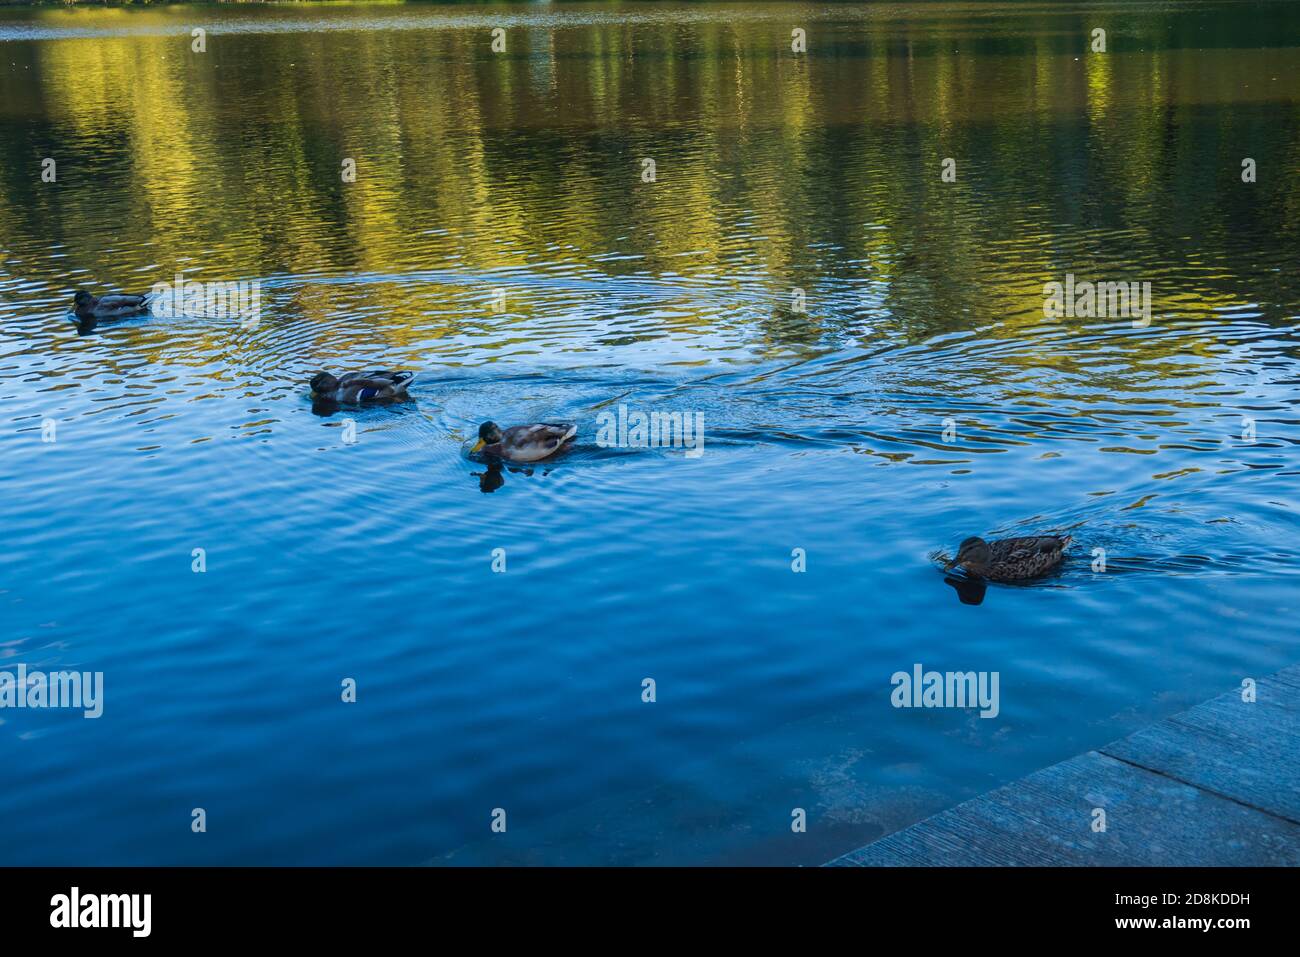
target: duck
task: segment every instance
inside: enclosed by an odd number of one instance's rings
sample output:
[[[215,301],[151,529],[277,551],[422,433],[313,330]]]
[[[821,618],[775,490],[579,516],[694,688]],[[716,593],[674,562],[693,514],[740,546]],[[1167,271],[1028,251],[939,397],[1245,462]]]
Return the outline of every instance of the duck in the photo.
[[[576,434],[576,426],[568,423],[544,423],[509,427],[503,431],[495,422],[488,421],[479,426],[477,442],[469,452],[515,462],[535,462],[552,456],[570,443]]]
[[[322,371],[313,376],[310,382],[313,399],[344,404],[356,404],[375,401],[393,401],[407,398],[407,391],[414,378],[414,372],[377,371],[344,373],[338,376]]]
[[[153,294],[136,295],[126,294],[116,294],[96,297],[84,290],[78,290],[74,296],[74,315],[83,322],[117,319],[146,314],[150,311],[150,306],[155,297]]]
[[[991,581],[1005,582],[1027,580],[1041,576],[1061,564],[1064,551],[1072,540],[1070,536],[1045,535],[986,541],[979,537],[969,537],[961,543],[956,558],[947,563],[946,568],[961,567],[970,575]]]

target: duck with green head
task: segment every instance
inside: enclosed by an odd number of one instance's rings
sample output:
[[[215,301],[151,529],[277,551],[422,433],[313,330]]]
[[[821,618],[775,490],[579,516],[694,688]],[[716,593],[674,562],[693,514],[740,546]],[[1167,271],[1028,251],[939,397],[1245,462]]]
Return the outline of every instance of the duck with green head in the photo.
[[[535,462],[550,457],[568,446],[576,434],[576,425],[564,423],[546,423],[516,426],[502,430],[496,423],[489,421],[479,426],[477,443],[470,449],[471,454],[481,454],[488,457],[523,463]]]
[[[96,297],[84,290],[78,290],[74,296],[74,315],[83,322],[109,320],[143,315],[149,313],[154,296],[150,294],[139,295],[119,294]]]
[[[407,391],[414,378],[414,373],[377,370],[368,372],[346,373],[338,376],[322,371],[313,376],[310,382],[313,400],[343,404],[359,404],[369,402],[397,401],[407,399]]]

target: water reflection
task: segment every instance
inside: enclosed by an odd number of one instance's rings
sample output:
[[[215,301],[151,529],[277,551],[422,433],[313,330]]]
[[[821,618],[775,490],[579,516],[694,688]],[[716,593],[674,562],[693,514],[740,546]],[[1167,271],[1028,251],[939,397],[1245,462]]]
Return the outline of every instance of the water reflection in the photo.
[[[981,605],[987,593],[987,583],[981,579],[949,574],[944,577],[944,582],[954,589],[960,602],[969,605]]]
[[[499,462],[493,462],[486,465],[485,471],[471,473],[478,481],[480,491],[487,494],[497,491],[505,482],[503,465]]]
[[[318,417],[329,418],[345,410],[357,413],[367,408],[381,408],[392,410],[413,409],[415,404],[414,399],[408,398],[369,399],[363,405],[349,404],[343,403],[331,397],[312,394],[309,398],[312,413]]]
[[[307,276],[355,274],[367,287],[314,285],[297,303],[316,332],[356,291],[394,344],[461,339],[481,331],[496,284],[511,288],[507,324],[530,338],[560,331],[550,300],[560,298],[570,321],[610,324],[613,344],[697,335],[715,351],[830,346],[902,334],[909,342],[976,324],[1007,340],[1041,324],[1042,284],[1071,270],[1152,281],[1162,317],[1254,304],[1265,321],[1284,322],[1298,280],[1246,252],[1296,242],[1295,206],[1282,175],[1234,185],[1244,141],[1263,170],[1296,169],[1296,145],[1265,119],[1296,65],[1294,49],[1268,46],[1270,17],[1228,27],[1262,48],[1187,51],[1174,35],[1147,55],[1076,61],[1064,39],[1087,14],[1054,13],[1050,31],[1033,18],[1000,25],[1015,55],[975,56],[942,40],[966,32],[962,12],[931,5],[875,20],[832,7],[835,45],[794,64],[773,57],[767,16],[682,29],[678,10],[603,26],[522,25],[516,53],[495,59],[445,11],[421,10],[417,29],[318,37],[278,33],[231,33],[198,58],[170,33],[7,43],[0,98],[18,104],[40,89],[44,112],[7,125],[0,184],[9,274],[62,290],[79,276],[112,284],[188,269],[196,279],[260,277],[293,289]],[[32,174],[29,146],[64,160],[55,189]],[[1104,90],[1166,90],[1168,110],[1149,110]],[[457,268],[462,278],[421,290],[405,278],[433,266]],[[631,56],[610,58],[599,83],[586,83],[585,64],[624,42]],[[922,157],[959,156],[958,182],[944,185]],[[645,280],[611,301],[598,286],[607,277]],[[664,157],[657,183],[640,182],[640,156]],[[20,16],[58,29],[73,20],[61,10]],[[177,14],[147,11],[130,23],[175,27]],[[64,245],[45,269],[37,257],[53,235]],[[218,13],[213,29],[265,16]],[[997,201],[1012,181],[1033,203]],[[77,10],[79,29],[117,23]],[[806,311],[789,311],[792,288],[806,292]],[[357,162],[357,182],[342,181],[342,160]],[[426,70],[427,63],[465,64],[465,70]],[[1196,175],[1161,175],[1195,166]]]

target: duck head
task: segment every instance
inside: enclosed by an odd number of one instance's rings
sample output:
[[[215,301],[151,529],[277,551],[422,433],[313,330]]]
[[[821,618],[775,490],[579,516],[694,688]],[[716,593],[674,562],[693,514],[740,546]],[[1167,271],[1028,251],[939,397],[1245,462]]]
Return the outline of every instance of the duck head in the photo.
[[[78,290],[74,296],[74,304],[77,309],[88,309],[94,306],[96,300],[91,294],[84,290]]]
[[[961,566],[974,574],[981,574],[988,567],[991,557],[988,544],[980,537],[969,537],[961,543],[956,557],[949,563],[947,567]]]
[[[318,395],[328,395],[333,393],[337,389],[339,384],[337,378],[328,372],[319,372],[310,380],[310,384],[313,394]]]
[[[478,434],[478,440],[471,450],[471,453],[480,451],[485,445],[494,444],[501,441],[502,435],[500,428],[493,422],[489,421],[484,423],[479,427]]]

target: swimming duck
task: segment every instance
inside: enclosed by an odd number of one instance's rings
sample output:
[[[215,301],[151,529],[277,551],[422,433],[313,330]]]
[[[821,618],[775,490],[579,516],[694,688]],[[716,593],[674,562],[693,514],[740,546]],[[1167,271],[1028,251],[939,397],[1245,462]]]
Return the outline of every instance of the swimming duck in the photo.
[[[961,544],[956,558],[950,561],[946,567],[960,566],[971,575],[992,581],[1014,581],[1035,578],[1051,570],[1061,563],[1064,549],[1071,543],[1071,536],[1048,535],[1004,539],[988,542],[978,537],[967,538]]]
[[[119,294],[96,297],[83,290],[78,290],[74,296],[74,315],[83,322],[131,317],[148,313],[154,296],[150,294],[140,295]]]
[[[327,372],[318,372],[310,381],[313,399],[348,404],[355,404],[371,401],[383,401],[405,399],[407,390],[414,377],[414,373],[378,370],[361,373],[345,373],[337,377]]]
[[[481,425],[478,432],[478,441],[470,451],[515,462],[535,462],[546,458],[565,447],[576,434],[576,425],[564,423],[535,424],[510,427],[503,431],[494,422],[488,421]]]

